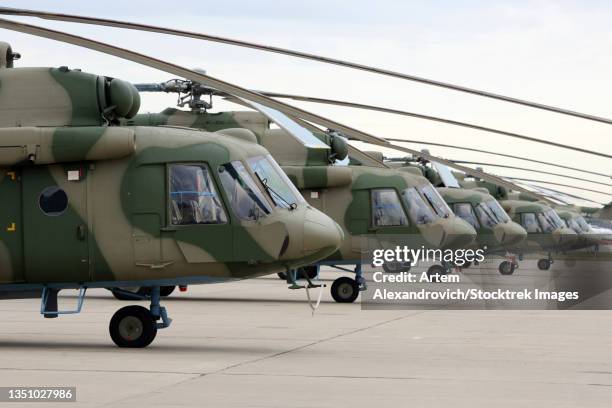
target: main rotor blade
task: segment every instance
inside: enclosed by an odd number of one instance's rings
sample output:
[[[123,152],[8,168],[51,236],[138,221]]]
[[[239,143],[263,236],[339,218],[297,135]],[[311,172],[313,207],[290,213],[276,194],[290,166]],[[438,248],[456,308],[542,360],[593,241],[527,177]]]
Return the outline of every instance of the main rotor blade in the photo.
[[[566,175],[558,173],[549,172],[531,168],[527,168],[523,167],[513,166],[491,163],[475,162],[459,160],[451,160],[454,162],[459,164],[463,164],[483,166],[487,166],[505,168],[531,172],[556,176],[571,179],[612,187],[612,184],[595,181],[583,178]]]
[[[546,198],[498,177],[457,164],[450,161],[411,149],[395,145],[383,139],[304,110],[273,99],[199,72],[188,69],[175,64],[101,42],[59,31],[4,19],[0,19],[0,27],[45,38],[63,42],[94,50],[147,66],[197,82],[204,83],[218,90],[259,103],[282,112],[289,116],[294,116],[340,132],[347,136],[382,147],[393,149],[422,157],[427,160],[439,162],[470,175],[484,179],[515,190],[524,192],[548,202]]]
[[[549,162],[532,159],[519,156],[512,155],[484,150],[460,146],[430,142],[428,141],[412,140],[396,138],[385,138],[389,141],[420,144],[450,148],[467,151],[482,153],[526,161],[541,164],[562,168],[585,173],[604,177],[608,178],[612,178],[612,175],[605,174],[558,164]]]
[[[130,22],[116,20],[41,11],[1,7],[0,14],[36,17],[44,19],[64,21],[121,28],[135,30],[159,33],[203,40],[248,48],[331,64],[411,81],[461,92],[498,100],[589,120],[608,124],[612,124],[612,119],[529,101],[499,94],[417,76],[351,62],[343,60],[282,48],[201,33]]]
[[[500,176],[511,180],[515,180],[529,182],[535,182],[539,183],[559,186],[571,188],[585,191],[592,192],[605,195],[612,196],[612,193],[598,190],[588,189],[587,188],[564,184],[546,181],[544,180],[530,179],[514,177]]]
[[[550,187],[536,186],[538,185],[524,183],[524,184],[536,189],[540,191],[541,192],[546,192],[548,191],[579,200],[587,201],[596,204],[603,206],[605,205],[604,203],[583,197],[580,197],[566,192],[562,192],[558,190],[554,189]]]
[[[439,117],[377,106],[330,99],[278,93],[266,92],[260,92],[264,95],[275,98],[290,99],[301,101],[341,106],[360,109],[376,111],[405,116],[443,123],[477,130],[530,141],[589,154],[612,158],[612,155],[554,142],[528,136],[517,133],[505,131],[483,126]]]

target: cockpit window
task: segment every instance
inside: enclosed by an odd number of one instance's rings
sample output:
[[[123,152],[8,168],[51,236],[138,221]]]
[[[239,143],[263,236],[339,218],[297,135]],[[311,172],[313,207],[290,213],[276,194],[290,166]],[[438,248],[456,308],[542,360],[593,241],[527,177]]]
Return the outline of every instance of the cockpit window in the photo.
[[[397,193],[394,189],[376,189],[372,191],[372,213],[373,225],[377,227],[382,226],[401,226],[408,225],[407,217],[399,200]]]
[[[170,167],[170,216],[172,225],[209,224],[221,224],[227,222],[227,216],[213,182],[208,167],[204,165],[189,164],[177,164]]]
[[[578,225],[579,225],[582,231],[582,232],[587,233],[591,232],[591,229],[589,225],[582,216],[579,216],[575,218]]]
[[[544,232],[547,233],[552,232],[555,228],[553,221],[551,219],[546,213],[541,212],[536,214],[541,227]]]
[[[248,164],[264,186],[273,202],[279,207],[288,208],[293,204],[305,201],[301,195],[273,158],[269,155],[259,156],[248,159]]]
[[[256,220],[271,213],[271,208],[242,162],[238,161],[234,161],[220,166],[218,170],[223,187],[228,197],[231,206],[238,217],[247,220]]]
[[[544,213],[551,224],[556,228],[561,228],[565,225],[563,221],[554,209],[550,209]]]
[[[431,184],[427,185],[423,185],[419,187],[420,191],[439,217],[445,218],[449,217],[452,213],[452,211],[438,192]]]
[[[522,213],[521,216],[521,223],[522,225],[528,233],[541,233],[542,229],[538,223],[536,217],[535,213]]]
[[[482,225],[487,228],[491,228],[496,225],[502,223],[507,223],[510,219],[506,212],[503,209],[496,200],[489,199],[480,203],[476,206],[476,210],[479,219]]]
[[[436,217],[431,208],[424,200],[414,187],[406,189],[402,192],[402,198],[407,208],[411,220],[417,224],[426,224],[432,222]]]
[[[510,219],[510,218],[506,212],[501,206],[498,201],[494,199],[490,199],[483,202],[486,204],[486,205],[491,211],[500,223],[505,223],[511,220]]]
[[[582,232],[582,228],[580,226],[577,222],[575,218],[569,218],[564,220],[567,227],[573,230],[573,231],[577,233],[581,233]]]
[[[461,218],[466,221],[476,229],[480,228],[479,224],[473,209],[470,203],[455,203],[453,207],[455,215]]]

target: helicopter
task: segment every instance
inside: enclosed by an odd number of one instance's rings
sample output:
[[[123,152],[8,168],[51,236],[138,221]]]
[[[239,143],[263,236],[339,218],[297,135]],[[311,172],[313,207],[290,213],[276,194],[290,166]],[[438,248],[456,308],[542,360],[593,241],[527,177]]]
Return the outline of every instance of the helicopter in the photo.
[[[503,208],[514,222],[518,223],[528,232],[528,238],[521,247],[516,249],[520,252],[538,252],[543,250],[548,254],[547,258],[538,259],[537,265],[539,270],[548,270],[554,261],[552,256],[552,252],[561,252],[569,250],[579,242],[579,237],[575,231],[567,227],[565,223],[559,216],[552,206],[547,203],[535,200],[532,196],[510,191],[503,187],[482,180],[463,178],[460,182],[461,186],[467,188],[481,187],[487,189],[491,195],[498,199]]]
[[[264,147],[237,138],[211,132],[173,128],[119,126],[119,119],[133,117],[140,107],[139,92],[129,82],[66,68],[13,68],[17,56],[5,42],[1,46],[0,91],[0,194],[4,199],[0,211],[0,252],[1,292],[17,295],[33,290],[41,293],[41,313],[48,318],[80,312],[88,288],[112,288],[137,285],[149,288],[150,308],[127,306],[117,311],[111,319],[109,329],[112,340],[120,347],[145,347],[153,341],[158,330],[169,326],[171,321],[160,301],[161,287],[250,278],[311,264],[334,253],[340,244],[343,233],[337,224],[326,215],[306,203]],[[57,293],[65,289],[79,289],[77,310],[59,310]],[[275,175],[266,186],[259,182],[253,169],[257,165]],[[268,194],[271,188],[283,191],[285,201],[281,202]],[[41,92],[49,96],[42,105],[38,96]]]
[[[317,276],[320,265],[328,265],[347,272],[346,265],[354,265],[355,279],[343,276],[335,279],[331,287],[331,295],[336,302],[349,303],[356,300],[360,291],[367,289],[361,270],[367,246],[363,240],[370,235],[388,239],[390,235],[408,236],[412,246],[428,245],[437,248],[458,248],[470,243],[476,237],[473,228],[452,213],[429,182],[422,176],[387,168],[383,163],[377,161],[373,152],[363,152],[347,144],[342,136],[336,132],[324,132],[312,126],[275,115],[266,116],[267,111],[236,111],[209,113],[213,105],[212,96],[219,93],[201,85],[177,79],[158,84],[135,84],[140,92],[179,92],[178,107],[188,106],[190,111],[168,107],[159,113],[142,113],[124,122],[129,125],[164,126],[186,126],[210,131],[241,127],[254,133],[252,139],[268,149],[309,204],[330,216],[343,228],[345,239],[337,252],[316,264],[288,274],[282,271],[279,276],[295,287],[295,278],[301,276],[309,280]],[[407,269],[406,265],[384,264],[384,268],[389,272]],[[433,265],[429,275],[443,272]],[[280,129],[271,129],[271,123],[277,123]],[[210,96],[207,102],[201,103],[204,95]]]
[[[400,158],[384,158],[390,166],[398,168],[411,169],[419,172],[433,184],[449,206],[453,209],[454,213],[472,225],[477,232],[477,245],[481,248],[486,248],[486,254],[498,254],[508,258],[500,263],[498,270],[503,275],[512,275],[518,266],[517,258],[509,254],[508,250],[515,248],[526,239],[528,233],[520,225],[510,219],[497,200],[486,189],[478,187],[469,189],[461,187],[452,172],[445,166],[416,157]],[[471,266],[467,264],[463,268]]]

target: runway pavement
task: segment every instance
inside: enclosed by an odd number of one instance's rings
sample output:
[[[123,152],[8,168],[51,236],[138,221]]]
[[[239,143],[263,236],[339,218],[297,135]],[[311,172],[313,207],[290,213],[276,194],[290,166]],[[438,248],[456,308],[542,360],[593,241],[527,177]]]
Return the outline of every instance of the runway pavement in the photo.
[[[150,348],[133,350],[115,348],[108,334],[108,323],[115,310],[130,303],[117,301],[105,290],[90,291],[81,315],[44,320],[38,313],[38,299],[0,301],[0,316],[4,327],[0,336],[0,386],[77,386],[77,401],[64,406],[101,407],[375,407],[612,407],[612,311],[417,311],[403,310],[363,311],[358,304],[335,304],[326,289],[319,310],[312,316],[304,291],[290,291],[275,276],[232,283],[190,287],[187,293],[174,293],[165,303],[174,321],[170,329],[161,330]],[[329,286],[338,273],[325,271],[322,276]],[[8,403],[4,406],[50,406],[46,404]],[[68,292],[59,302],[74,302],[75,298]]]

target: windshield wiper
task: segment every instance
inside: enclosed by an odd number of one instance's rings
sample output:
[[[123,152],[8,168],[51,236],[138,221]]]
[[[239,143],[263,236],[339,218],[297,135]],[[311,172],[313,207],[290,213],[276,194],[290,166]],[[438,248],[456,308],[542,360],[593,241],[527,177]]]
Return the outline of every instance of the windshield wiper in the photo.
[[[274,202],[278,204],[276,199],[273,197],[275,196],[279,199],[284,203],[285,203],[290,210],[293,210],[297,208],[297,204],[295,202],[291,203],[287,200],[280,194],[277,192],[271,187],[268,184],[267,178],[263,179],[260,176],[257,172],[254,172],[255,174],[266,190],[266,191],[270,197]]]

